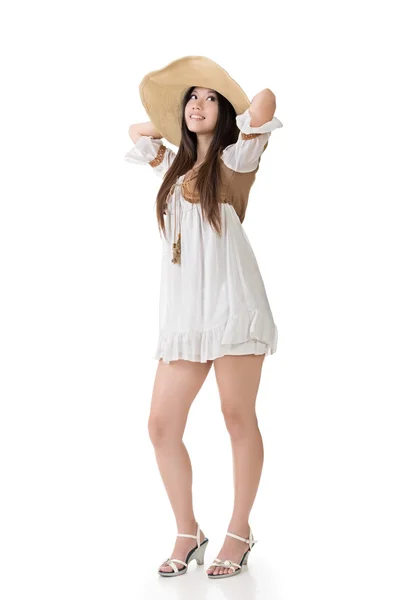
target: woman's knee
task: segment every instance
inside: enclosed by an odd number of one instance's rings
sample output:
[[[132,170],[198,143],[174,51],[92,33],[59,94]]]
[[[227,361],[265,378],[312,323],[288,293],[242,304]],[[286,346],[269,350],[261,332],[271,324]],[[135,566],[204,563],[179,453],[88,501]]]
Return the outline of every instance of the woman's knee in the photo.
[[[247,434],[248,431],[254,429],[254,427],[259,427],[255,410],[251,409],[246,409],[228,403],[226,404],[222,404],[221,408],[227,429],[231,437],[241,437]]]
[[[181,440],[183,436],[183,432],[179,428],[177,423],[172,422],[163,412],[151,411],[148,421],[148,431],[150,439],[153,445],[157,446],[176,441]]]

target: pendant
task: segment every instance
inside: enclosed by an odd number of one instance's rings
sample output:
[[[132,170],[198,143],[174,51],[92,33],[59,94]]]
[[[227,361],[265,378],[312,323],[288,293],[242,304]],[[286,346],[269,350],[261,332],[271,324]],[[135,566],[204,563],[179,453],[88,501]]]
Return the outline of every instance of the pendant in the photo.
[[[177,264],[181,263],[180,262],[181,252],[181,234],[179,233],[177,241],[173,243],[173,254],[172,263]]]

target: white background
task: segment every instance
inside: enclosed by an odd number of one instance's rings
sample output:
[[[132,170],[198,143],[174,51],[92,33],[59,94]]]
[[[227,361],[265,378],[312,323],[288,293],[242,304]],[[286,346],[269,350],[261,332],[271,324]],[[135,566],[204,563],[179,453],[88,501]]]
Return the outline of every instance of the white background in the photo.
[[[399,599],[399,348],[398,177],[399,151],[398,28],[391,3],[339,2],[220,3],[148,2],[42,2],[5,4],[1,10],[1,221],[0,225],[1,297],[1,404],[0,591],[3,599],[180,599],[310,600]],[[277,95],[276,114],[284,126],[273,133],[250,197],[244,227],[258,260],[279,333],[277,353],[266,359],[256,407],[266,452],[262,478],[250,521],[257,540],[247,572],[227,580],[209,581],[204,572],[221,547],[230,518],[233,498],[231,452],[212,369],[190,412],[184,439],[192,459],[196,518],[210,541],[203,568],[191,563],[188,575],[172,579],[158,577],[157,568],[174,547],[176,524],[159,475],[146,427],[157,361],[152,358],[158,336],[158,302],[161,249],[155,214],[155,196],[161,181],[145,166],[132,166],[122,159],[132,144],[127,134],[130,123],[148,120],[139,98],[138,85],[144,75],[184,55],[205,55],[222,65],[251,98],[267,86]]]

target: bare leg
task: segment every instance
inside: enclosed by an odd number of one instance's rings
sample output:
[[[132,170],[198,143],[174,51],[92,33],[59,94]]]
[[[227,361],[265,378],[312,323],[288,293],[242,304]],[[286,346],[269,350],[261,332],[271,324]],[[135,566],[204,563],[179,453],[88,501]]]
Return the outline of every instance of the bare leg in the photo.
[[[157,464],[176,519],[177,533],[187,533],[196,534],[197,526],[193,508],[192,489],[192,469],[190,459],[186,448],[182,440],[190,407],[198,393],[212,365],[212,361],[204,363],[182,360],[177,360],[169,364],[159,361],[155,379],[148,425],[150,438],[154,447]],[[196,541],[191,538],[183,538],[177,537],[175,546],[170,556],[184,561],[190,549],[196,545]],[[174,570],[169,565],[163,565],[160,570],[168,572]],[[200,543],[205,539],[205,534],[201,532]],[[182,569],[182,564],[177,566]]]
[[[232,447],[234,478],[234,507],[232,516],[227,530],[242,537],[248,538],[249,532],[249,517],[257,492],[261,475],[264,457],[263,444],[255,410],[255,406],[265,355],[227,355],[214,361],[214,366],[221,402],[221,406],[231,441]],[[229,559],[239,564],[244,552],[249,549],[249,544],[226,535],[224,543],[218,555],[221,560]],[[232,573],[230,569],[215,566],[208,569],[207,573],[219,574]]]

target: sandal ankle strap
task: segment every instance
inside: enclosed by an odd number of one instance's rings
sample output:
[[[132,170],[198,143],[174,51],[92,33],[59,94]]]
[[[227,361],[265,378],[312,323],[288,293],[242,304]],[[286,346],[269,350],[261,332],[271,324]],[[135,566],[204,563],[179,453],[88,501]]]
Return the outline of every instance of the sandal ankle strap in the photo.
[[[197,547],[201,546],[200,545],[200,528],[198,522],[197,524],[197,530],[196,535],[190,534],[182,534],[178,533],[177,536],[180,537],[186,537],[196,539],[197,543]]]
[[[251,527],[249,533],[249,538],[247,539],[237,535],[228,531],[226,535],[240,540],[248,544],[249,544],[251,550],[252,546],[259,540],[255,540],[251,530]]]

